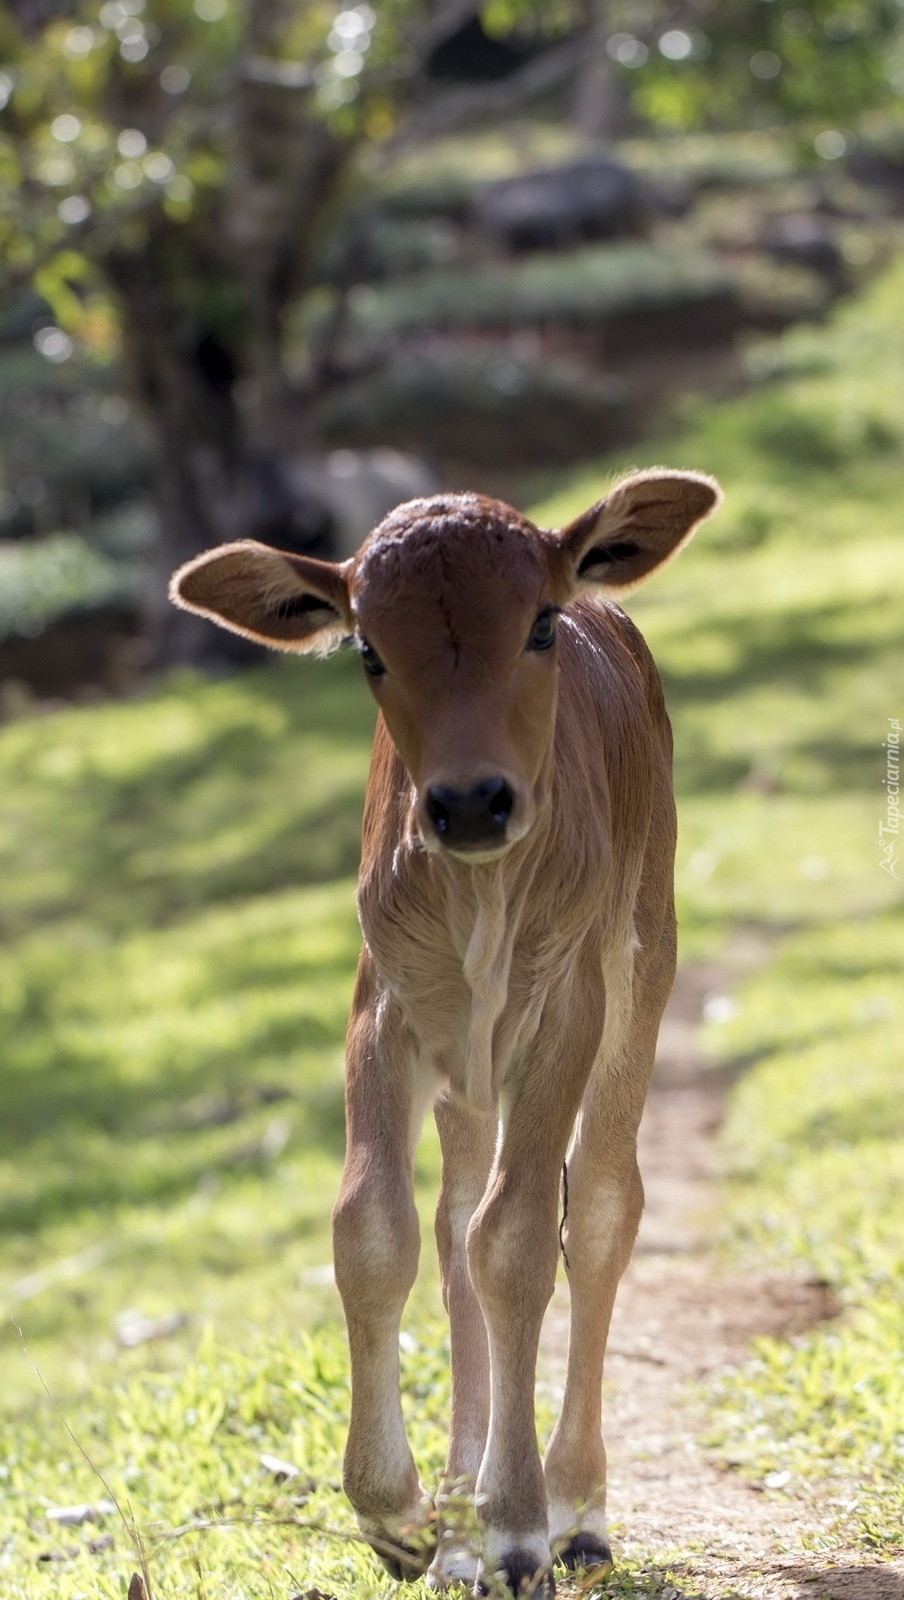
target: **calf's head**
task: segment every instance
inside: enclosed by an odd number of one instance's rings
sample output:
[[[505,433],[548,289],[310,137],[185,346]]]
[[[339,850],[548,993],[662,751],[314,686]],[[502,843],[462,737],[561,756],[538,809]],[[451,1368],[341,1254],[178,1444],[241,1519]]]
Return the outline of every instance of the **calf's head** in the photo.
[[[715,481],[699,474],[656,469],[631,475],[564,530],[542,530],[505,504],[471,494],[440,496],[402,504],[380,523],[353,558],[338,565],[278,551],[248,540],[226,545],[193,559],[175,574],[169,591],[174,602],[272,648],[321,654],[348,640],[360,653],[364,673],[413,784],[415,827],[425,847],[477,861],[499,855],[528,833],[536,815],[551,759],[557,688],[557,635],[560,613],[583,589],[609,593],[633,586],[677,552],[720,499]]]

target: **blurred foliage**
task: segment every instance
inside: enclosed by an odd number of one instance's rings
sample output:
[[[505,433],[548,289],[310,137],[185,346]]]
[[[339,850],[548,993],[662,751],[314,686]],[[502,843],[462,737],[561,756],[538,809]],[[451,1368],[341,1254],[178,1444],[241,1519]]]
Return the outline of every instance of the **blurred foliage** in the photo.
[[[298,141],[321,119],[341,145],[379,144],[403,126],[405,113],[424,96],[424,43],[437,26],[437,8],[423,0],[401,0],[377,8],[307,0],[256,0],[247,8],[232,0],[67,0],[48,15],[29,0],[17,0],[0,15],[0,249],[7,273],[35,283],[61,329],[101,361],[117,348],[117,330],[104,269],[113,252],[135,253],[161,225],[168,224],[168,250],[177,256],[194,235],[212,240],[219,211],[235,200],[251,84],[279,92],[302,107]],[[817,157],[831,162],[846,149],[845,127],[856,127],[866,110],[895,110],[904,86],[904,20],[898,0],[773,0],[769,4],[738,0],[605,0],[592,22],[611,70],[620,75],[636,113],[659,128],[768,126],[780,121],[828,122]],[[554,8],[527,0],[494,0],[482,10],[487,30],[526,39],[534,51],[587,21],[587,9],[564,0]],[[222,249],[211,247],[202,286],[183,274],[183,314],[192,315],[191,295],[203,291],[206,323],[227,328],[243,315]],[[268,159],[282,165],[299,156],[275,138]],[[257,176],[263,195],[269,179],[263,166]]]
[[[752,0],[595,0],[588,6],[560,0],[552,6],[540,0],[490,0],[481,8],[485,29],[501,38],[529,23],[564,32],[576,22],[591,19],[609,61],[622,76],[636,112],[658,126],[681,129],[705,126],[740,128],[813,117],[858,121],[866,109],[893,106],[904,91],[904,47],[901,12],[896,0]]]
[[[519,355],[503,348],[494,352],[452,341],[449,348],[398,354],[389,364],[346,384],[324,400],[317,410],[323,437],[361,444],[389,439],[403,449],[414,449],[493,467],[569,461],[601,449],[623,436],[635,416],[629,393],[617,378],[588,371],[584,365],[561,358]]]
[[[697,0],[613,0],[605,5],[496,0],[482,11],[486,30],[513,43],[510,80],[477,84],[431,77],[433,55],[463,19],[436,0],[397,0],[380,7],[340,0],[54,0],[11,0],[0,16],[0,273],[5,318],[56,379],[27,417],[0,400],[6,442],[0,467],[0,520],[9,534],[85,532],[116,501],[156,496],[155,516],[143,515],[164,567],[239,533],[291,544],[305,518],[283,468],[289,450],[316,448],[319,399],[334,443],[341,418],[351,418],[349,439],[447,451],[433,420],[440,401],[456,405],[468,361],[437,360],[437,395],[425,436],[390,420],[405,404],[419,350],[402,350],[399,371],[384,374],[391,399],[382,438],[359,420],[382,410],[375,364],[391,367],[398,342],[446,328],[496,331],[560,319],[577,335],[595,323],[646,317],[657,340],[654,312],[668,305],[727,339],[744,316],[762,325],[820,312],[846,279],[841,269],[828,289],[804,265],[759,261],[727,274],[687,233],[670,248],[634,242],[605,251],[559,252],[499,271],[479,263],[502,248],[478,223],[474,189],[493,172],[520,79],[544,57],[566,63],[548,89],[525,100],[545,116],[574,110],[588,63],[618,88],[630,114],[620,125],[659,130],[792,126],[795,159],[823,171],[840,162],[867,112],[896,118],[903,12],[895,0],[744,3]],[[487,416],[501,459],[509,459],[508,438],[521,427],[532,452],[541,404],[565,397],[580,449],[598,449],[617,436],[584,428],[595,382],[566,383],[569,349],[547,382],[522,362],[501,428],[499,362],[477,362],[469,426]],[[65,394],[64,369],[74,391],[94,367],[114,377],[151,424],[147,440],[123,425],[114,443],[100,409]],[[191,620],[164,609],[149,589],[144,614],[156,661],[199,660]],[[467,168],[435,150],[445,112],[452,124],[488,128],[482,160]],[[520,141],[519,166],[575,148],[562,123]],[[667,198],[665,208],[718,171],[714,160]],[[610,353],[587,346],[590,368]],[[491,456],[488,426],[479,460]]]
[[[807,267],[770,260],[767,255],[751,254],[737,261],[731,275],[745,319],[759,326],[778,327],[800,320],[817,320],[827,309],[832,296],[823,276]]]
[[[59,534],[37,542],[0,543],[0,640],[13,630],[26,637],[34,636],[59,617],[115,604],[130,609],[137,605],[145,579],[145,567],[106,556],[77,535]]]
[[[5,169],[4,255],[10,264],[42,270],[41,288],[64,316],[82,311],[88,262],[77,246],[98,236],[109,245],[118,229],[137,231],[158,207],[180,221],[222,185],[233,140],[228,95],[241,45],[247,46],[247,20],[236,0],[152,0],[109,0],[104,4],[71,4],[48,18],[25,3],[7,8],[0,24],[0,43],[5,61],[2,157]],[[327,44],[333,7],[304,5],[284,9],[280,59],[325,67],[335,60]],[[118,111],[138,105],[155,137],[122,123]]]
[[[63,362],[47,360],[21,340],[0,346],[0,536],[18,538],[33,532],[77,531],[109,549],[117,541],[102,523],[114,518],[122,524],[127,505],[148,494],[151,475],[150,444],[145,430],[127,402],[112,390],[118,374],[99,369],[81,356]],[[126,554],[135,545],[135,534],[118,539]],[[47,316],[37,314],[38,339],[46,330]]]
[[[237,107],[231,93],[242,56],[254,50],[247,17],[235,0],[153,0],[120,0],[64,6],[47,17],[24,2],[5,9],[0,23],[1,93],[5,106],[0,122],[0,169],[4,178],[0,216],[0,250],[9,270],[32,279],[62,327],[100,360],[116,349],[116,329],[102,268],[115,250],[136,251],[163,219],[175,225],[174,247],[178,252],[178,227],[201,221],[223,189],[234,149]],[[300,6],[286,13],[280,44],[288,63],[301,55],[312,70],[335,59],[327,47],[330,7]],[[203,285],[224,318],[235,312],[223,270]]]
[[[894,107],[904,91],[904,53],[901,8],[894,0],[807,0],[803,5],[796,0],[677,0],[657,0],[651,7],[642,0],[614,0],[604,8],[611,56],[636,82],[633,98],[639,112],[662,126],[680,128],[710,125],[731,127],[765,126],[811,118],[828,118],[833,125],[856,124],[867,109]]]
[[[353,292],[351,303],[352,330],[362,336],[397,338],[405,334],[451,328],[529,328],[555,320],[591,326],[626,312],[673,304],[677,310],[716,294],[731,293],[731,276],[717,261],[683,252],[671,252],[651,244],[628,242],[598,247],[589,246],[563,256],[552,253],[509,266],[448,273],[433,272],[412,282],[378,288],[362,285]]]
[[[8,279],[33,282],[52,309],[59,327],[102,361],[116,350],[117,334],[106,269],[113,255],[134,255],[164,228],[171,257],[185,256],[181,287],[183,316],[193,315],[192,296],[203,295],[205,324],[226,332],[243,314],[223,251],[213,242],[239,187],[252,177],[259,193],[245,198],[252,207],[293,175],[303,188],[319,156],[305,148],[318,122],[327,125],[337,147],[387,139],[417,90],[419,33],[430,34],[435,6],[415,0],[378,7],[303,0],[194,0],[67,0],[48,14],[29,0],[17,0],[0,15],[0,252]],[[248,157],[247,121],[274,95],[295,107],[296,140],[285,142],[275,121],[263,162],[252,173],[239,170]],[[207,271],[198,282],[197,238],[209,238]]]

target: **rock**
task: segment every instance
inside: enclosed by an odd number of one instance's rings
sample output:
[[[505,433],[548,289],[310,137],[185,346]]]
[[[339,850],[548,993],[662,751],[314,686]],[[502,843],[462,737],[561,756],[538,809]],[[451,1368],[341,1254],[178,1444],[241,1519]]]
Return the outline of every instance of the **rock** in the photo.
[[[606,239],[637,230],[644,208],[642,185],[632,172],[618,162],[600,157],[490,183],[477,196],[474,207],[475,221],[481,230],[512,251],[569,248],[583,241]]]
[[[299,502],[319,503],[329,509],[329,530],[323,537],[304,546],[311,553],[337,560],[347,559],[356,552],[365,536],[389,511],[402,502],[435,493],[439,486],[436,475],[418,458],[390,448],[377,448],[369,450],[336,449],[323,456],[295,457],[284,464],[283,473],[286,483]]]
[[[184,1313],[175,1311],[156,1317],[149,1317],[134,1308],[129,1308],[120,1313],[116,1319],[116,1332],[118,1341],[124,1348],[133,1348],[145,1343],[170,1337],[184,1327],[188,1319]]]
[[[48,1520],[62,1526],[78,1526],[88,1521],[95,1521],[114,1513],[117,1507],[109,1501],[103,1500],[98,1502],[48,1508],[45,1514]]]
[[[843,269],[842,254],[833,229],[824,217],[810,213],[798,213],[775,218],[770,225],[763,240],[765,248],[775,259],[807,267],[826,277],[835,278]]]

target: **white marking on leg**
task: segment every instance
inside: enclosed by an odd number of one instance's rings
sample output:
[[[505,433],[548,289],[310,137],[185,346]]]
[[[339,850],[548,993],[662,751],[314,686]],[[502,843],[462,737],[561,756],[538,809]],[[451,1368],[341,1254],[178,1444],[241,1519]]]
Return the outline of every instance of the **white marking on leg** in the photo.
[[[608,1544],[607,1522],[604,1505],[605,1493],[602,1489],[603,1504],[596,1506],[576,1507],[573,1502],[551,1498],[548,1509],[550,1542],[554,1552],[560,1551],[568,1542],[570,1538],[581,1532],[589,1533],[602,1542]]]

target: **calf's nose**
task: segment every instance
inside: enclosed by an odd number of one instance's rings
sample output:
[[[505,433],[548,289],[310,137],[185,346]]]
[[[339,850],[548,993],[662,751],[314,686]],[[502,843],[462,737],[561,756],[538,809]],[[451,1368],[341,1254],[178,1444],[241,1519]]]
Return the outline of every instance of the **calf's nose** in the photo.
[[[514,792],[505,779],[497,777],[486,780],[466,791],[444,786],[431,786],[426,795],[426,812],[437,838],[448,849],[465,851],[491,848],[504,842],[509,821],[515,802]]]

